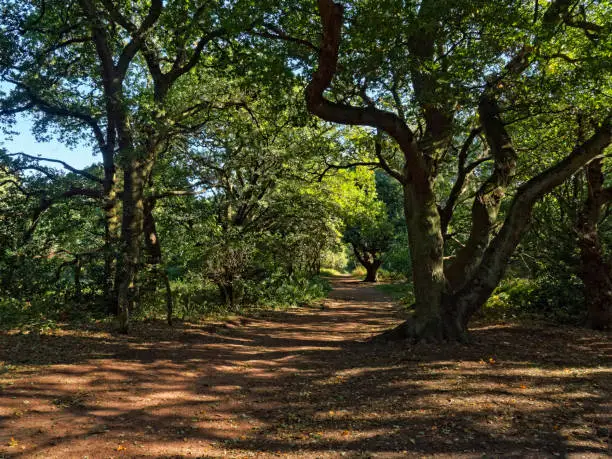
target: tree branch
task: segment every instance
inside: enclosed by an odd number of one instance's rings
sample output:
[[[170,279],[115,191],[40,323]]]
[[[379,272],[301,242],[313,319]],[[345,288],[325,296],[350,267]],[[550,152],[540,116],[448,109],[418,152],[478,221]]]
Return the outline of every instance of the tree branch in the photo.
[[[254,35],[260,36],[264,38],[268,38],[275,39],[297,44],[303,46],[312,50],[319,54],[320,48],[315,45],[311,42],[307,40],[291,36],[281,29],[271,24],[264,24],[264,27],[268,30],[264,32],[253,32]]]
[[[601,125],[588,140],[574,149],[566,158],[532,178],[518,189],[509,209],[505,220],[500,230],[491,242],[484,254],[481,262],[471,278],[455,295],[455,307],[459,309],[459,314],[467,314],[466,318],[481,306],[498,284],[506,269],[508,261],[514,251],[530,221],[530,216],[534,205],[543,196],[561,184],[591,160],[602,154],[605,149],[609,147],[612,141],[612,116],[608,116]]]
[[[24,91],[30,102],[25,106],[20,108],[19,111],[24,111],[30,108],[37,107],[45,114],[53,116],[74,118],[81,121],[91,128],[95,138],[101,151],[104,151],[106,144],[104,136],[96,118],[89,114],[73,109],[54,105],[40,97],[33,89],[17,80],[7,79],[8,82],[13,84]]]
[[[35,161],[43,161],[55,163],[60,164],[66,169],[76,174],[98,183],[103,183],[103,179],[83,170],[77,169],[71,166],[67,163],[63,161],[55,159],[42,157],[37,157],[33,156],[23,153],[11,153],[6,155],[10,157],[15,156],[19,156]]]
[[[464,142],[458,156],[458,171],[457,178],[451,190],[445,206],[440,210],[441,228],[443,236],[446,234],[451,219],[458,199],[462,193],[465,182],[468,175],[477,165],[470,168],[465,166],[469,150],[475,139],[482,130],[480,127],[472,130]]]
[[[163,0],[152,0],[151,5],[147,14],[138,29],[132,22],[125,18],[115,6],[111,0],[102,0],[112,19],[126,29],[132,36],[131,40],[122,50],[116,67],[121,80],[124,77],[130,64],[138,51],[140,50],[143,44],[145,35],[150,28],[156,23],[160,16],[163,8]]]
[[[494,168],[492,174],[481,186],[475,196],[472,207],[472,223],[469,238],[464,248],[459,251],[454,261],[446,270],[447,279],[453,289],[462,285],[469,277],[477,265],[489,244],[491,235],[494,229],[498,214],[505,191],[514,177],[517,159],[517,155],[513,147],[511,139],[501,119],[499,106],[491,91],[485,91],[479,103],[479,113],[482,127],[494,161]]]
[[[379,161],[379,166],[392,177],[399,181],[401,183],[405,183],[406,181],[405,177],[399,172],[392,168],[388,163],[384,157],[382,153],[382,145],[379,139],[375,139],[375,153]]]
[[[341,30],[343,22],[343,6],[330,0],[318,0],[319,12],[323,29],[322,38],[317,68],[313,74],[306,88],[306,101],[308,110],[312,113],[327,121],[348,125],[357,125],[374,127],[388,134],[397,141],[406,158],[406,162],[413,168],[416,176],[416,170],[424,170],[426,167],[414,141],[414,134],[404,121],[396,114],[372,106],[364,107],[358,107],[329,101],[323,94],[330,87],[338,65],[338,56],[341,38]],[[426,180],[425,174],[419,174],[418,178]]]
[[[353,163],[341,164],[332,164],[326,163],[326,168],[319,174],[318,181],[321,182],[326,174],[331,170],[342,170],[360,166],[369,167],[382,167],[381,163],[377,162],[351,162]]]

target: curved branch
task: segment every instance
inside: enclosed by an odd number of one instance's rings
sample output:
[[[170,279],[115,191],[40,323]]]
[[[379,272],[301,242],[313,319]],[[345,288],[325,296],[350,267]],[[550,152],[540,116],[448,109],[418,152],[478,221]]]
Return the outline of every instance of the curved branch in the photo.
[[[11,153],[6,156],[19,156],[35,161],[43,161],[55,163],[62,165],[66,169],[76,174],[86,178],[92,181],[102,184],[104,180],[86,171],[74,168],[67,163],[63,161],[56,159],[41,157],[37,157],[33,156],[23,153]]]
[[[275,39],[297,44],[303,46],[312,50],[318,53],[320,52],[320,49],[310,41],[300,38],[296,37],[290,35],[280,28],[271,24],[263,24],[266,31],[262,32],[253,32],[253,34],[261,37],[266,38]]]
[[[13,84],[24,91],[30,102],[22,107],[10,110],[4,110],[2,114],[16,113],[26,111],[32,108],[36,107],[46,114],[53,116],[73,118],[81,121],[91,128],[95,138],[101,151],[104,151],[106,144],[103,132],[98,123],[98,121],[94,116],[75,109],[54,105],[40,97],[34,90],[25,84],[19,81],[10,79],[6,79],[9,83]]]
[[[506,218],[500,230],[490,243],[479,265],[470,279],[454,296],[453,304],[459,317],[469,318],[486,300],[498,284],[504,273],[509,259],[514,251],[530,221],[531,212],[536,202],[543,196],[561,184],[586,164],[601,154],[612,143],[612,117],[609,116],[588,140],[574,149],[567,157],[553,166],[545,170],[521,186],[513,199]]]
[[[364,107],[358,107],[330,101],[324,96],[324,92],[330,87],[338,65],[338,58],[343,20],[343,6],[330,0],[318,0],[319,12],[323,29],[322,39],[318,61],[318,66],[306,88],[306,100],[308,111],[327,121],[348,125],[358,125],[376,128],[388,134],[397,141],[406,158],[407,164],[416,171],[426,169],[422,156],[418,151],[412,130],[408,126],[398,115],[372,106]],[[419,179],[426,180],[426,174],[418,174]]]
[[[76,196],[83,196],[95,199],[102,199],[102,194],[99,190],[70,187],[68,190],[51,198],[41,198],[41,202],[38,208],[34,212],[31,226],[26,231],[23,238],[24,245],[31,237],[37,227],[43,213],[55,204],[59,200]]]
[[[512,140],[501,119],[499,106],[492,93],[485,92],[479,104],[479,113],[484,133],[494,159],[494,168],[492,174],[481,186],[477,192],[472,205],[472,222],[469,238],[464,248],[459,251],[454,261],[446,270],[447,278],[452,289],[458,288],[468,279],[483,255],[490,241],[491,235],[494,229],[504,194],[515,174],[517,155],[512,144]]]
[[[384,157],[382,153],[382,145],[380,141],[376,138],[375,145],[375,152],[378,159],[380,167],[392,177],[394,178],[402,184],[406,182],[405,178],[402,174],[391,167],[388,163]]]
[[[326,174],[331,170],[339,170],[348,169],[354,167],[362,166],[369,167],[382,167],[381,163],[377,162],[370,162],[364,161],[366,162],[353,162],[345,164],[332,164],[326,163],[326,168],[319,175],[318,181],[321,182]]]
[[[442,234],[446,235],[448,228],[451,219],[457,202],[463,190],[465,182],[469,173],[482,162],[484,159],[475,162],[466,167],[465,165],[470,148],[476,138],[482,129],[480,128],[472,129],[472,130],[463,144],[458,156],[458,169],[457,178],[451,190],[445,206],[440,211]]]

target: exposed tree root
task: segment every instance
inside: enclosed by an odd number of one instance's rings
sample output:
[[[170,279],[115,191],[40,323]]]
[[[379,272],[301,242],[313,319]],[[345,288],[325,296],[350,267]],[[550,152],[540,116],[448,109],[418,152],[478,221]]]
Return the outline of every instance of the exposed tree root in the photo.
[[[419,320],[415,315],[413,315],[397,326],[371,338],[368,342],[375,343],[384,343],[396,341],[405,341],[412,344],[419,342],[426,342],[430,343],[443,342],[456,342],[465,343],[469,342],[469,337],[467,331],[461,327],[458,323],[446,322],[441,319],[428,320],[428,321]]]

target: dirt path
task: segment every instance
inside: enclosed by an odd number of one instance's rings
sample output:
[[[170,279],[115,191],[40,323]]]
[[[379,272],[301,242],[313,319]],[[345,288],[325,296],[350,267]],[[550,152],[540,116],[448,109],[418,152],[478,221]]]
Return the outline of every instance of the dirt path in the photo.
[[[245,457],[268,456],[299,457],[507,457],[607,457],[612,395],[612,347],[609,335],[577,329],[494,326],[475,328],[473,345],[370,345],[359,341],[398,322],[396,308],[382,293],[351,278],[334,279],[334,289],[323,308],[307,308],[268,313],[263,317],[242,319],[222,326],[184,324],[170,330],[158,324],[143,324],[129,338],[98,331],[58,331],[43,336],[0,334],[0,457],[89,458],[134,457]]]

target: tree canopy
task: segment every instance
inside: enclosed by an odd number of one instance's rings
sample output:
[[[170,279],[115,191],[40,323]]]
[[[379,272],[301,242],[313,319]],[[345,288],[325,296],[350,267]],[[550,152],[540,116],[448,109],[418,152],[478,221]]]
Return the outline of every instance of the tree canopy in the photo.
[[[349,256],[366,268],[368,281],[376,281],[380,267],[390,275],[407,276],[414,296],[411,318],[383,338],[465,340],[469,323],[507,279],[528,279],[537,284],[549,267],[567,266],[556,271],[557,283],[585,289],[580,302],[594,328],[609,328],[612,318],[608,212],[610,208],[609,157],[612,138],[612,4],[608,1],[480,1],[466,0],[378,1],[286,0],[281,2],[149,0],[4,1],[0,2],[0,117],[6,137],[16,128],[19,115],[34,120],[33,135],[40,140],[53,138],[70,146],[88,143],[99,161],[82,170],[38,152],[2,151],[0,158],[0,222],[2,297],[16,302],[47,299],[46,292],[56,292],[56,302],[116,315],[119,329],[127,333],[132,316],[163,308],[168,322],[194,305],[223,305],[232,310],[282,299],[298,305],[322,292],[318,275],[322,267],[342,268]]]

